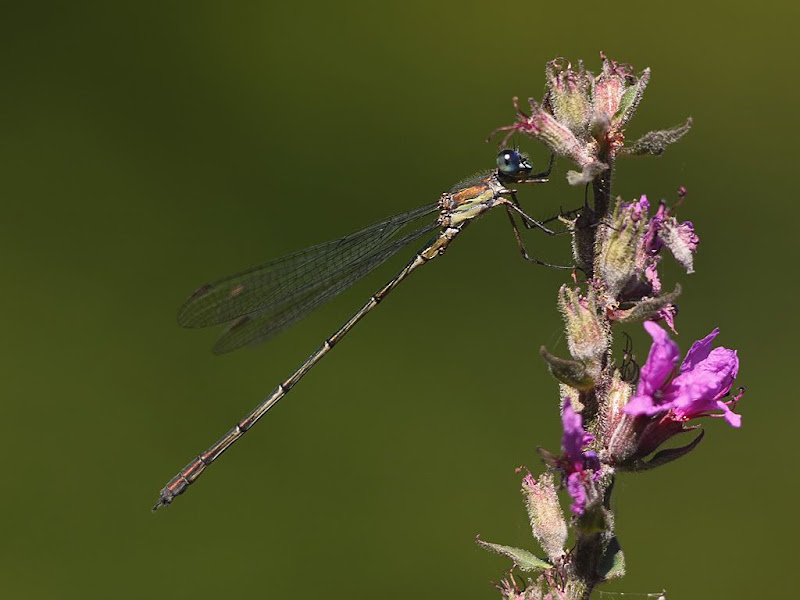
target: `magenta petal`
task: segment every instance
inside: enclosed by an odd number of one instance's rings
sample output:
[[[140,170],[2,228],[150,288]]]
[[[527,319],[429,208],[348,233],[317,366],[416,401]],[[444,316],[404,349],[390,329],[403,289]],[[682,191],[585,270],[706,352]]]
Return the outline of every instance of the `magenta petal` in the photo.
[[[728,393],[738,372],[738,359],[736,352],[722,347],[712,349],[707,358],[698,363],[690,370],[682,373],[672,381],[665,391],[665,396],[671,405],[681,408],[684,413],[702,412],[716,408],[716,401]]]
[[[736,378],[738,374],[739,363],[737,351],[728,349],[724,347],[717,347],[710,352],[707,358],[699,366],[704,369],[720,372],[727,374],[732,380]]]
[[[727,403],[718,400],[717,404],[718,408],[723,411],[723,416],[728,424],[733,427],[737,428],[741,427],[742,416],[732,411],[729,407]]]
[[[638,395],[631,398],[623,410],[627,414],[633,416],[651,416],[664,411],[668,408],[657,405],[653,402],[653,397],[644,395]]]
[[[562,447],[568,459],[573,461],[582,456],[583,448],[593,441],[593,436],[587,433],[583,428],[581,415],[574,412],[569,398],[565,398],[565,403],[562,412],[562,422],[564,431],[562,439]]]
[[[719,333],[719,328],[716,328],[704,338],[693,343],[680,367],[680,371],[684,372],[693,368],[698,363],[708,357],[711,350],[712,342]]]
[[[654,340],[647,359],[640,372],[640,378],[637,390],[637,396],[653,396],[655,392],[664,386],[672,372],[679,358],[679,348],[670,338],[667,332],[654,322],[646,321],[644,327]]]

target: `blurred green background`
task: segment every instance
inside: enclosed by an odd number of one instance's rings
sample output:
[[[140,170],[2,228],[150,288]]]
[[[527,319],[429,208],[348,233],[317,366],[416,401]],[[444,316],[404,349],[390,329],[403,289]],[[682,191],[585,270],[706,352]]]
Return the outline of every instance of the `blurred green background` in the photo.
[[[136,598],[161,597],[492,598],[507,561],[477,549],[472,537],[533,547],[514,468],[522,463],[539,470],[536,445],[557,449],[560,434],[555,387],[536,351],[542,345],[566,353],[554,296],[567,275],[520,261],[504,215],[491,214],[458,240],[445,257],[415,274],[185,496],[154,516],[149,510],[164,482],[259,401],[408,258],[404,255],[272,343],[219,358],[209,352],[216,333],[181,330],[174,313],[189,292],[205,281],[351,231],[388,215],[431,202],[460,178],[492,165],[496,148],[483,142],[489,130],[513,121],[512,95],[542,97],[544,62],[559,55],[599,68],[599,52],[654,72],[630,136],[696,119],[693,132],[661,158],[627,160],[618,164],[615,193],[673,199],[680,184],[691,194],[679,215],[694,221],[702,240],[694,276],[667,269],[668,286],[679,277],[685,288],[678,324],[682,348],[719,325],[721,344],[740,349],[744,426],[737,432],[714,420],[697,452],[667,468],[619,480],[616,497],[618,528],[630,575],[606,589],[646,593],[666,588],[671,598],[744,598],[792,595],[797,584],[794,455],[798,407],[787,377],[796,366],[797,154],[797,9],[778,2],[573,4],[444,2],[311,2],[297,3],[5,3],[0,12],[0,156],[3,338],[2,505],[0,592],[5,598]],[[562,160],[550,186],[524,190],[520,200],[531,213],[542,218],[581,203],[581,191],[566,186]],[[568,262],[567,239],[528,233],[529,244],[541,258]],[[531,141],[519,140],[540,165],[548,155]],[[632,328],[640,361],[649,347],[638,326]]]

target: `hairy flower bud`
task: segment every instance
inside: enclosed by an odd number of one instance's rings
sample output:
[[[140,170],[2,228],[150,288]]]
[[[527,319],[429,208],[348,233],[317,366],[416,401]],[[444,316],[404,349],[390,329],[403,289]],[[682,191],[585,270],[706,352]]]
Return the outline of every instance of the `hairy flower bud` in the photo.
[[[571,64],[558,57],[546,65],[546,77],[549,91],[547,100],[556,119],[565,125],[578,137],[585,137],[592,113],[592,105],[590,95],[590,89],[592,82],[591,74],[584,70],[582,61],[578,61],[578,70],[574,71]]]
[[[594,293],[591,287],[586,297],[580,295],[578,291],[564,285],[559,289],[558,305],[565,322],[565,330],[569,349],[573,358],[585,364],[590,375],[595,378],[599,376],[603,359],[607,351],[610,337],[610,332],[598,313],[598,309]]]
[[[522,481],[522,491],[528,513],[533,534],[551,561],[555,562],[564,555],[564,547],[567,537],[567,528],[557,494],[553,476],[549,473],[543,473],[537,480],[529,473]]]
[[[632,65],[617,62],[600,53],[603,60],[602,71],[594,80],[592,89],[593,121],[601,121],[608,122],[614,128],[623,126],[631,119],[642,97],[650,77],[650,69],[645,69],[638,78],[634,74]]]
[[[634,392],[633,387],[628,383],[622,380],[620,371],[615,370],[608,388],[604,405],[599,421],[599,436],[602,449],[600,453],[601,460],[610,464],[618,464],[623,463],[635,453],[638,444],[637,433],[634,429],[634,421],[624,413],[624,409]]]
[[[579,140],[568,126],[562,123],[542,106],[532,98],[528,98],[531,109],[530,115],[523,112],[518,105],[518,98],[514,97],[513,102],[517,114],[518,124],[498,129],[497,131],[506,130],[522,132],[541,141],[557,154],[566,157],[578,165],[582,167],[598,164],[595,157],[596,151],[592,144]]]
[[[627,204],[619,200],[611,217],[609,224],[598,232],[599,252],[596,259],[595,272],[603,283],[607,296],[616,301],[623,291],[636,281],[640,265],[639,256],[643,236],[646,230],[649,204],[644,196],[640,201]]]

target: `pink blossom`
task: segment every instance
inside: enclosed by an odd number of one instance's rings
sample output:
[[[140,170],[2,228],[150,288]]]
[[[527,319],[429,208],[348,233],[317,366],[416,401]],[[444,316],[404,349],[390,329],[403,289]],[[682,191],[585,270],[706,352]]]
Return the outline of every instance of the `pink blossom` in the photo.
[[[642,369],[636,393],[623,410],[631,416],[653,416],[668,414],[670,420],[681,422],[704,416],[723,417],[732,427],[741,426],[741,416],[733,411],[731,405],[735,400],[723,400],[729,393],[738,372],[739,363],[736,351],[722,347],[712,348],[712,342],[719,332],[717,328],[706,337],[694,343],[678,369],[679,349],[666,331],[654,322],[645,322],[644,327],[654,340],[648,358]]]

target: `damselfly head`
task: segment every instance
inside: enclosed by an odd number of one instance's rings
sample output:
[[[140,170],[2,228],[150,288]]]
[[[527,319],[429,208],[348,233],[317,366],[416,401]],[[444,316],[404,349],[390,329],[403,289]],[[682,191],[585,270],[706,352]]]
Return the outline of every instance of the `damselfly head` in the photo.
[[[497,157],[497,166],[500,173],[511,178],[522,178],[530,174],[533,168],[527,157],[518,151],[513,149],[505,149],[500,152]]]

